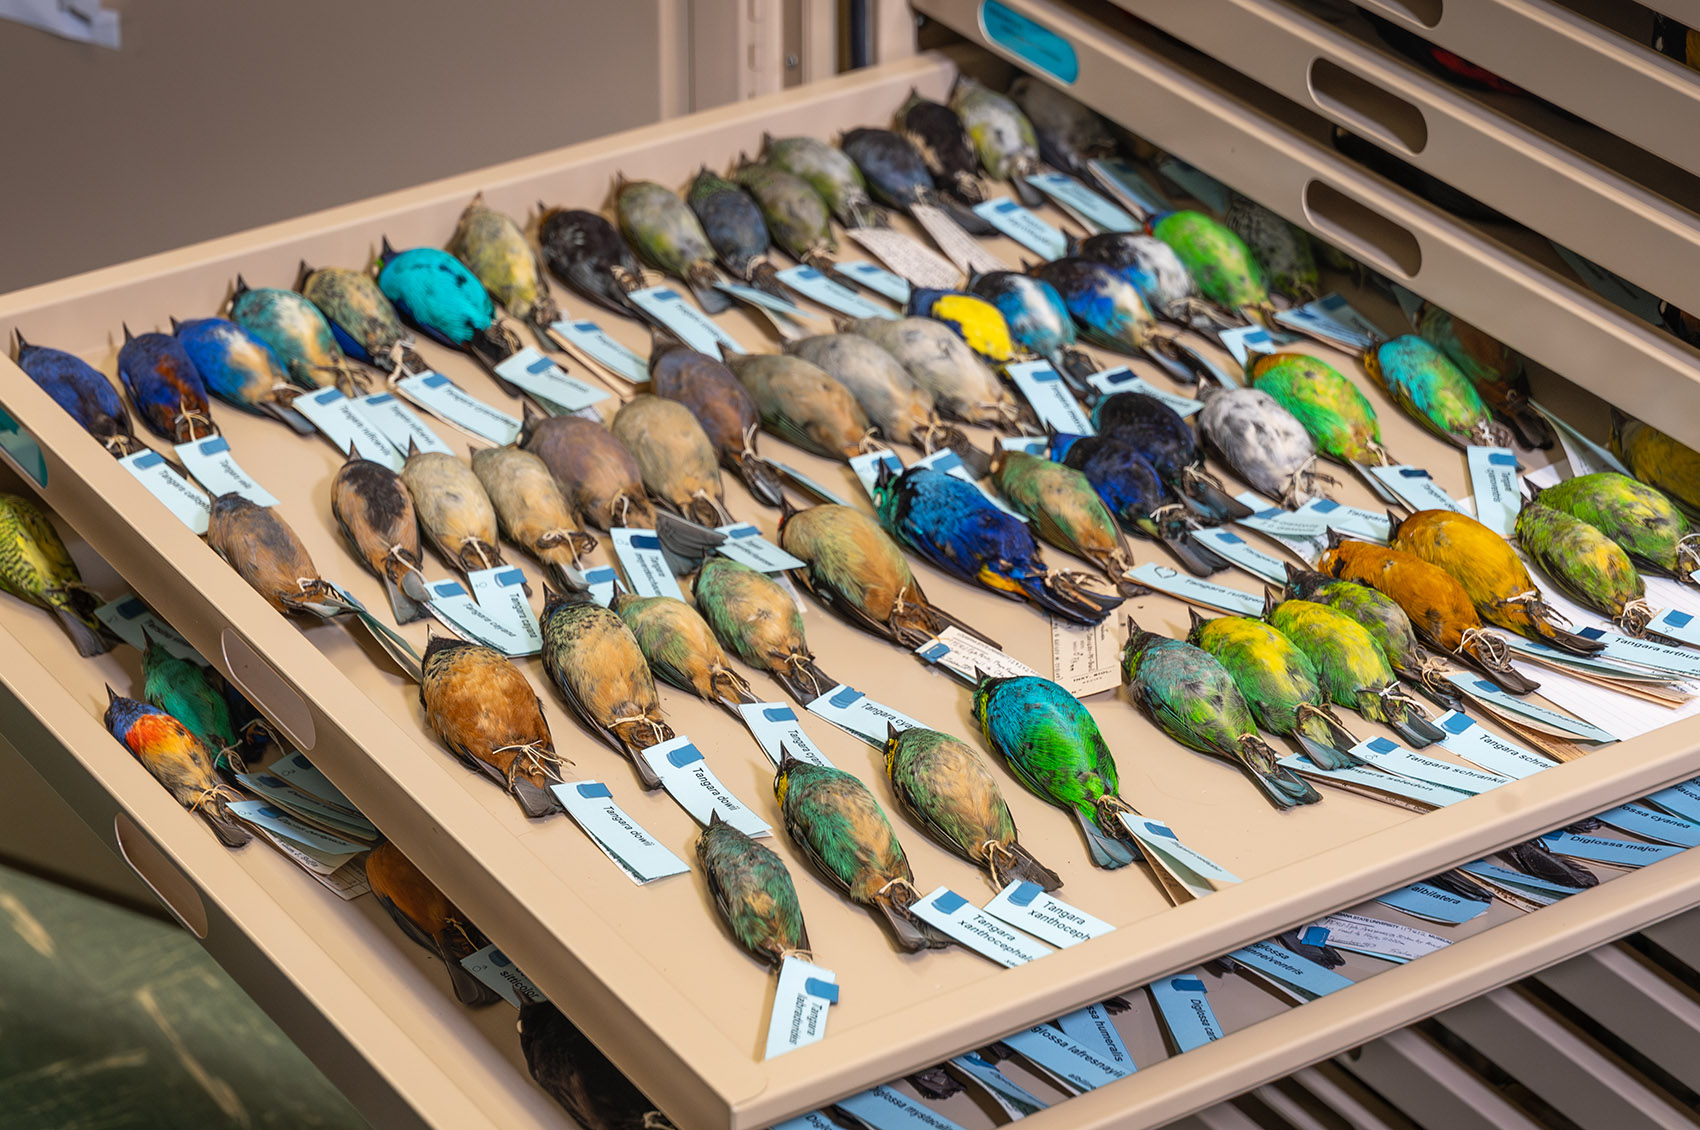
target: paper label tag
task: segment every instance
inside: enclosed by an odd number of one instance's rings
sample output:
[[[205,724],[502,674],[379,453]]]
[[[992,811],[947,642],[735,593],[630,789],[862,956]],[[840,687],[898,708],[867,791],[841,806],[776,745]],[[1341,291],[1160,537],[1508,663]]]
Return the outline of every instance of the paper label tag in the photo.
[[[829,277],[814,267],[804,265],[779,271],[776,276],[785,284],[803,296],[827,308],[854,318],[877,318],[894,319],[899,316],[882,304],[870,300]],[[896,277],[864,263],[869,269],[889,278]],[[902,289],[905,301],[909,288],[905,285]]]
[[[1357,914],[1341,913],[1327,917],[1300,931],[1300,940],[1309,945],[1326,945],[1402,963],[1442,949],[1451,943],[1448,939],[1407,926]]]
[[[912,905],[915,915],[981,955],[1008,967],[1024,964],[1053,952],[1052,947],[995,919],[946,886],[940,886]]]
[[[1090,1048],[1082,1045],[1060,1030],[1048,1024],[1041,1024],[1006,1037],[1004,1043],[1042,1069],[1081,1091],[1090,1091],[1125,1077],[1129,1072],[1120,1070]]]
[[[1202,410],[1204,404],[1199,400],[1163,389],[1149,383],[1124,366],[1095,373],[1088,378],[1088,383],[1107,396],[1119,392],[1136,392],[1159,400],[1184,418]]]
[[[1006,196],[974,205],[972,211],[1002,233],[1047,260],[1059,259],[1067,253],[1067,239],[1061,231],[1015,201]]]
[[[1248,365],[1253,354],[1271,354],[1277,352],[1282,344],[1262,325],[1250,324],[1219,331],[1216,335],[1221,344],[1231,354],[1244,370]]]
[[[527,346],[495,365],[494,370],[499,377],[557,408],[561,414],[577,412],[609,397],[606,391],[570,376],[552,359],[545,356],[535,347]]]
[[[96,618],[132,647],[145,651],[147,639],[151,639],[177,658],[204,666],[211,666],[177,631],[155,613],[135,594],[125,594],[95,609],[94,614]]]
[[[1039,436],[1019,436],[1017,437],[1001,437],[998,441],[1000,447],[1005,450],[1012,451],[1019,451],[1038,456],[1045,456],[1049,446],[1049,441],[1047,437]]]
[[[1554,249],[1585,283],[1601,297],[1637,317],[1654,325],[1662,324],[1660,301],[1657,296],[1556,242],[1549,241]]]
[[[1366,468],[1370,475],[1414,511],[1437,509],[1466,513],[1465,508],[1443,491],[1426,470],[1408,465],[1372,466]]]
[[[1259,596],[1204,580],[1171,568],[1147,562],[1135,566],[1126,575],[1132,580],[1189,603],[1234,615],[1259,618],[1263,611],[1263,600]]]
[[[226,493],[235,493],[262,507],[278,506],[279,502],[240,467],[231,454],[228,442],[221,435],[175,445],[174,449],[184,466],[213,498]]]
[[[782,750],[799,760],[829,768],[833,765],[805,733],[793,709],[789,704],[767,702],[740,704],[738,708],[747,727],[770,760],[777,766],[782,761]]]
[[[824,1037],[830,1008],[840,997],[834,972],[789,954],[783,960],[777,982],[764,1057],[770,1059],[795,1049],[818,1041]]]
[[[1386,337],[1379,328],[1360,313],[1339,293],[1331,293],[1312,302],[1275,314],[1275,321],[1304,333],[1315,334],[1356,349],[1366,349]]]
[[[898,711],[868,698],[861,692],[845,684],[841,684],[808,704],[807,709],[838,727],[870,743],[877,749],[884,749],[888,736],[888,724],[900,730],[926,728],[920,723]]]
[[[453,450],[405,403],[389,392],[381,392],[358,398],[352,403],[403,458],[412,444],[422,452],[437,452],[454,455]]]
[[[361,816],[348,814],[341,808],[322,801],[294,787],[286,780],[272,773],[240,773],[235,777],[241,784],[264,800],[290,811],[294,815],[310,822],[329,826],[326,830],[336,834],[346,832],[348,837],[368,846],[379,837],[378,829]]]
[[[952,1059],[948,1062],[984,1088],[1004,1110],[1012,1121],[1047,1108],[1047,1104],[1006,1077],[996,1065],[971,1052]]]
[[[1026,181],[1040,190],[1095,232],[1135,232],[1140,230],[1140,225],[1120,208],[1072,177],[1059,173],[1039,173],[1026,176]]]
[[[1318,516],[1268,507],[1267,501],[1250,490],[1236,495],[1235,499],[1254,511],[1251,516],[1236,520],[1237,525],[1257,532],[1279,544],[1307,564],[1315,565],[1327,547],[1326,529]]]
[[[1108,619],[1096,625],[1081,625],[1050,616],[1053,670],[1052,679],[1079,699],[1121,686],[1120,651],[1113,624]]]
[[[1279,764],[1308,778],[1337,783],[1344,787],[1391,795],[1435,807],[1445,807],[1465,799],[1470,795],[1425,781],[1360,766],[1352,766],[1335,769],[1323,768],[1302,755],[1289,755],[1279,759]]]
[[[610,607],[618,588],[618,575],[612,566],[596,566],[582,572],[581,576],[590,590],[592,601],[604,607]]]
[[[774,1125],[770,1130],[842,1130],[841,1124],[822,1112],[814,1111]]]
[[[640,751],[641,758],[654,770],[668,794],[697,822],[706,827],[714,814],[747,835],[756,838],[771,835],[771,827],[736,798],[709,768],[701,753],[687,736],[681,735]]]
[[[1595,818],[1614,828],[1658,842],[1678,845],[1685,848],[1700,846],[1700,825],[1674,815],[1633,803],[1624,805],[1596,814]]]
[[[1081,1046],[1095,1051],[1104,1062],[1124,1075],[1134,1073],[1136,1065],[1107,1008],[1100,1002],[1060,1017],[1055,1022],[1064,1034]]]
[[[314,827],[269,802],[244,800],[228,802],[227,808],[230,812],[248,822],[268,830],[322,856],[330,857],[351,856],[367,849],[368,845],[338,836]]]
[[[427,582],[428,608],[435,617],[457,634],[469,640],[514,656],[531,654],[538,650],[526,636],[509,628],[505,612],[500,619],[483,606],[453,578]]]
[[[1446,679],[1470,697],[1492,704],[1496,708],[1531,720],[1543,726],[1587,741],[1604,743],[1618,741],[1614,736],[1592,725],[1536,703],[1509,694],[1491,682],[1476,675],[1462,672],[1447,673]]]
[[[609,531],[615,555],[631,591],[645,597],[666,596],[684,601],[684,595],[661,550],[659,538],[654,531],[636,528],[617,528]]]
[[[343,899],[349,901],[371,890],[365,875],[363,862],[359,857],[347,858],[334,866],[327,865],[295,845],[263,828],[255,828],[258,833],[317,882]]]
[[[445,376],[433,371],[402,377],[394,385],[404,396],[446,422],[498,445],[511,444],[521,431],[520,420],[472,396]]]
[[[1700,618],[1690,613],[1672,609],[1666,609],[1659,612],[1649,624],[1648,631],[1667,637],[1681,640],[1693,646],[1700,647]]]
[[[1065,948],[1112,931],[1112,925],[1051,895],[1037,884],[1016,879],[1002,889],[985,907],[985,912],[1025,931],[1056,947]]]
[[[1537,901],[1547,903],[1577,893],[1576,889],[1481,860],[1461,865],[1460,870],[1484,880],[1493,886],[1509,888],[1516,894],[1535,897]]]
[[[1147,179],[1139,168],[1124,157],[1089,160],[1088,167],[1104,186],[1113,192],[1125,204],[1146,218],[1171,209],[1162,194]]]
[[[706,314],[669,286],[664,285],[631,292],[627,296],[635,305],[660,321],[689,347],[712,357],[723,358],[725,351],[744,353],[743,347]]]
[[[149,450],[124,457],[118,462],[176,516],[198,536],[207,533],[210,516],[210,499],[205,491],[181,475],[159,453]]]
[[[340,809],[350,816],[361,816],[358,808],[297,750],[273,762],[268,771],[272,774],[283,778],[293,787],[306,793],[318,800]]]
[[[1377,896],[1376,901],[1423,919],[1451,925],[1461,924],[1481,915],[1489,909],[1489,902],[1466,898],[1441,888],[1420,882]]]
[[[1028,361],[1006,365],[1005,371],[1034,410],[1041,422],[1063,433],[1081,435],[1096,435],[1095,430],[1083,408],[1070,392],[1055,369],[1046,361]]]
[[[1514,453],[1508,448],[1469,445],[1466,454],[1477,519],[1503,537],[1513,537],[1516,516],[1521,504],[1517,462]]]
[[[1193,531],[1193,538],[1245,572],[1277,585],[1285,584],[1286,579],[1285,567],[1281,561],[1255,548],[1232,532],[1219,528],[1205,528]]]
[[[918,203],[910,205],[908,212],[944,254],[961,272],[970,276],[982,273],[1012,269],[1010,265],[962,229],[950,215],[936,206]]]
[[[1122,814],[1122,825],[1132,834],[1152,861],[1160,865],[1197,898],[1241,881],[1238,877],[1184,844],[1166,823],[1147,816]]]
[[[460,963],[465,970],[511,1005],[517,1008],[526,1003],[536,1003],[545,1000],[543,993],[496,946],[489,945],[461,959]]]
[[[1649,795],[1646,800],[1673,815],[1692,822],[1700,823],[1700,779],[1695,779],[1672,786]]]
[[[1225,1033],[1208,1002],[1205,984],[1199,976],[1182,976],[1163,978],[1146,986],[1152,997],[1163,1025],[1174,1048],[1182,1054],[1222,1037]]]
[[[594,321],[583,319],[566,319],[552,323],[551,330],[576,351],[614,375],[636,384],[646,383],[649,379],[647,363],[644,358],[610,336]]]
[[[1231,953],[1232,958],[1254,971],[1282,983],[1310,1001],[1351,986],[1354,982],[1271,941],[1262,941]]]
[[[1330,499],[1316,498],[1297,509],[1296,514],[1317,516],[1322,519],[1325,527],[1361,539],[1385,545],[1390,537],[1391,525],[1385,514],[1338,503]]]
[[[852,280],[860,285],[902,305],[906,305],[910,297],[911,287],[903,278],[870,262],[855,260],[837,263],[836,270],[838,274]]]
[[[1680,853],[1686,849],[1677,845],[1655,844],[1616,840],[1588,835],[1571,834],[1561,830],[1549,833],[1541,837],[1543,844],[1551,851],[1559,855],[1629,868],[1637,868]]]
[[[1167,154],[1160,154],[1153,160],[1153,166],[1159,173],[1195,199],[1206,206],[1206,210],[1220,215],[1226,212],[1230,203],[1229,190],[1219,181],[1180,158]]]
[[[550,785],[551,789],[571,817],[590,837],[594,843],[636,883],[641,885],[664,877],[687,872],[690,868],[650,835],[615,803],[607,785],[598,781],[588,780]]]
[[[962,272],[953,264],[905,233],[888,228],[855,228],[845,233],[913,286],[938,289],[954,289],[961,280]]]
[[[751,286],[728,282],[717,282],[715,288],[746,303],[797,321],[819,318],[814,314],[805,310],[788,299]],[[778,275],[783,280],[783,271]]]
[[[963,1130],[957,1123],[911,1100],[899,1092],[887,1086],[880,1086],[842,1100],[835,1105],[874,1130]],[[831,1123],[832,1130],[840,1130],[837,1123]]]
[[[850,458],[849,464],[853,473],[861,484],[871,500],[874,495],[874,491],[881,465],[888,467],[894,475],[901,474],[905,466],[896,453],[886,450],[860,453]]]
[[[976,669],[994,677],[1037,676],[1036,672],[1026,665],[953,625],[933,639],[916,648],[915,653],[926,661],[941,666],[955,674],[970,686],[976,685]]]
[[[510,651],[510,655],[539,653],[542,648],[542,639],[536,615],[524,590],[525,578],[522,570],[513,566],[503,566],[469,572],[468,576],[472,594],[482,610],[501,625],[509,636],[519,641],[524,650]]]
[[[805,563],[765,538],[755,526],[748,523],[739,523],[717,528],[728,539],[715,549],[721,555],[764,573],[774,573],[805,567]]]
[[[1353,747],[1351,752],[1381,770],[1474,795],[1508,783],[1511,779],[1481,769],[1458,765],[1416,753],[1384,737],[1376,736],[1366,740]]]
[[[1584,627],[1577,630],[1577,634],[1602,642],[1605,646],[1600,655],[1621,662],[1632,663],[1689,678],[1700,677],[1700,652],[1681,647],[1675,647],[1652,640],[1626,636],[1596,628]]]
[[[301,394],[294,401],[294,408],[308,419],[345,455],[353,448],[357,448],[361,457],[381,464],[399,473],[405,463],[405,456],[399,452],[371,418],[363,412],[338,389],[333,387]]]
[[[1531,399],[1530,404],[1553,425],[1569,467],[1569,476],[1574,477],[1601,472],[1612,472],[1628,475],[1628,470],[1605,448],[1580,432],[1567,422]]]
[[[1450,709],[1433,720],[1444,732],[1440,744],[1450,752],[1488,771],[1509,779],[1520,779],[1552,766],[1552,761],[1493,734],[1462,713]]]

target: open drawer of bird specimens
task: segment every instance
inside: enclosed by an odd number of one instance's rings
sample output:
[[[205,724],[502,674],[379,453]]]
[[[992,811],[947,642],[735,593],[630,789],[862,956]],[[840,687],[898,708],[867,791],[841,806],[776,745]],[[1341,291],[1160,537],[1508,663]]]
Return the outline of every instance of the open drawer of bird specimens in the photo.
[[[568,353],[522,353],[532,328],[475,315],[458,334],[403,279],[425,275],[471,200],[514,218],[545,205],[612,212],[618,175],[635,241],[667,262],[665,222],[635,215],[650,181],[674,190],[782,139],[885,126],[910,95],[947,99],[956,67],[929,56],[501,167],[6,298],[0,323],[113,374],[125,345],[155,373],[176,354],[171,323],[220,311],[240,278],[249,295],[305,282],[345,316],[340,349],[371,354],[346,391],[373,411],[330,417],[339,364],[325,362],[326,388],[290,406],[332,438],[295,433],[272,413],[148,392],[144,408],[167,430],[188,429],[182,448],[137,431],[224,499],[209,519],[227,564],[138,478],[161,470],[118,461],[36,385],[8,366],[6,450],[34,488],[514,959],[674,1120],[687,1127],[768,1125],[1614,804],[1639,798],[1700,771],[1671,679],[1642,677],[1597,708],[1595,673],[1561,696],[1565,671],[1517,662],[1553,699],[1521,710],[1484,692],[1462,658],[1409,669],[1478,728],[1545,767],[1516,780],[1455,755],[1435,724],[1443,710],[1377,673],[1312,743],[1321,760],[1395,757],[1412,776],[1367,764],[1330,771],[1273,731],[1256,738],[1247,704],[1177,640],[1191,632],[1190,609],[1260,613],[1264,588],[1310,558],[1256,532],[1282,530],[1276,497],[1237,499],[1253,482],[1282,493],[1240,446],[1200,467],[1191,433],[1162,418],[1170,464],[1123,518],[1164,538],[1129,541],[1133,576],[1122,577],[1117,539],[1076,561],[987,510],[1035,504],[1013,453],[969,493],[917,471],[918,445],[949,446],[970,480],[1006,439],[1093,428],[1061,371],[1190,400],[1189,365],[1241,372],[1216,335],[1158,333],[1092,322],[1093,272],[1043,268],[1097,338],[1046,346],[1058,367],[1015,363],[1007,384],[954,406],[969,422],[922,413],[884,452],[868,435],[879,397],[852,397],[859,346],[799,342],[821,368],[803,370],[765,357],[785,334],[829,332],[827,300],[854,317],[897,313],[904,290],[879,273],[844,264],[857,307],[819,285],[822,249],[799,239],[770,259],[795,299],[703,315],[683,258],[643,279],[605,226],[557,211],[541,234],[569,247],[546,341]],[[866,518],[790,547],[822,568],[794,570],[797,598],[755,575],[790,561],[759,471],[691,482],[675,457],[687,429],[615,375],[632,362],[601,335],[646,358],[652,337],[623,301],[644,307],[676,337],[731,356],[768,427],[721,448],[735,466],[752,447],[797,508],[831,496],[866,514],[879,493],[920,585],[870,615],[829,578],[841,543],[875,537]],[[979,218],[1023,239],[961,235],[966,207],[924,192],[904,200],[888,137],[862,136],[896,234],[836,229],[838,263],[875,263],[932,283],[953,255],[987,273],[1064,251],[1049,233],[1087,235],[1081,220],[1022,191],[989,179]],[[698,851],[704,822],[731,824],[785,864],[802,917],[767,940],[831,974],[824,1039],[769,1058],[775,979],[723,926]],[[579,506],[599,545],[511,524],[506,539],[453,532],[451,494],[524,487],[497,455],[462,464],[466,449],[494,449],[523,429],[609,475]],[[611,574],[636,592],[691,594],[731,655],[710,695],[756,700],[737,712],[664,682],[651,700],[622,635],[594,610]],[[1414,509],[1472,493],[1464,455],[1399,411],[1346,350],[1305,342],[1380,419],[1380,448],[1411,472],[1375,480]],[[384,508],[355,513],[343,465],[347,447],[401,470],[436,537],[385,585],[344,535],[373,529]],[[1056,896],[1112,930],[1063,948],[979,913],[1017,872],[1062,880]],[[396,349],[360,330],[354,281],[327,268],[363,268],[386,242],[390,290],[443,334]],[[1291,470],[1326,472],[1328,525],[1374,541],[1386,503],[1357,472],[1301,456]],[[989,810],[996,833],[952,851],[915,815],[962,796]],[[915,286],[909,298],[993,352],[983,306]],[[905,741],[902,763],[927,769],[896,793],[886,774],[886,728],[932,728],[956,742]],[[1597,432],[1603,407],[1560,379],[1541,377],[1541,402]],[[645,491],[622,491],[607,436],[573,410],[612,420]],[[1393,302],[1351,290],[1351,305],[1389,337],[1405,322]],[[1503,673],[1506,656],[1464,625],[1443,644]],[[874,861],[818,835],[823,826],[885,836]],[[578,582],[591,600],[556,604],[525,639],[549,586]],[[1120,689],[1126,619],[1142,633],[1129,671],[1145,713]],[[727,537],[651,518],[651,494]],[[1045,678],[989,685],[975,718],[975,671]],[[1003,541],[957,543],[956,512]],[[477,729],[484,710],[514,720],[498,741]],[[1033,736],[1022,719],[1036,706],[1063,729]],[[426,698],[407,668],[409,650],[427,657]],[[424,598],[432,616],[400,623],[392,613]],[[710,636],[682,617],[662,641]],[[1141,580],[1194,599],[1120,592]],[[951,931],[977,940],[900,953]],[[947,543],[979,555],[961,580]],[[494,641],[511,666],[450,636]],[[645,284],[609,310],[589,297]],[[1022,786],[1029,779],[1080,810],[1072,813]],[[990,794],[994,786],[1021,834],[1017,846]],[[1190,751],[1150,718],[1194,742],[1229,758]],[[1076,215],[1109,215],[1074,193]],[[1194,665],[1216,690],[1194,696]],[[1532,472],[1548,455],[1516,450]],[[271,585],[262,596],[232,566]]]

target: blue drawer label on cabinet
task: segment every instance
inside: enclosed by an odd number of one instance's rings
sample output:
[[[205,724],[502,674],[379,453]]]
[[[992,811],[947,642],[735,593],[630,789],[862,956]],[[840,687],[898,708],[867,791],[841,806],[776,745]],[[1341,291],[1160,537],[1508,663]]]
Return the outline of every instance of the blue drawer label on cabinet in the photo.
[[[988,40],[1065,83],[1074,83],[1080,71],[1075,50],[1069,42],[1051,30],[995,0],[984,0],[980,9],[981,28]]]
[[[47,469],[44,454],[35,440],[4,408],[0,408],[0,447],[16,467],[31,478],[39,485],[45,487],[47,482]]]

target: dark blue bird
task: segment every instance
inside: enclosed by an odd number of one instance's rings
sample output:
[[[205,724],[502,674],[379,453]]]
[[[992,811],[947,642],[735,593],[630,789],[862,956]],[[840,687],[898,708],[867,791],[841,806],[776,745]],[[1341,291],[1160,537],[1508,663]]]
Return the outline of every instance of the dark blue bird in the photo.
[[[922,155],[908,139],[890,130],[861,128],[845,132],[840,141],[840,149],[853,160],[865,178],[875,200],[908,212],[917,204],[944,209],[962,229],[976,235],[995,235],[997,230],[975,213],[941,196]]]
[[[912,467],[895,476],[884,464],[873,494],[880,521],[899,541],[939,569],[1015,599],[1028,599],[1044,610],[1076,623],[1097,624],[1122,602],[1122,597],[1093,592],[1084,587],[1090,576],[1076,572],[1049,572],[1026,525],[994,506],[976,486],[947,473],[924,467]]]
[[[768,258],[772,240],[761,206],[744,188],[715,174],[704,165],[687,190],[687,202],[699,220],[719,260],[737,279],[782,298],[789,297],[777,278],[776,269]]]
[[[1227,563],[1191,539],[1192,520],[1153,466],[1133,448],[1108,437],[1052,434],[1049,457],[1082,473],[1124,530],[1161,541],[1190,572],[1206,577],[1227,567]]]
[[[143,449],[135,437],[129,413],[118,391],[104,375],[75,355],[56,349],[30,344],[18,333],[17,365],[57,402],[87,431],[96,438],[115,456],[121,458]]]
[[[486,366],[492,366],[522,348],[517,336],[498,323],[494,303],[487,289],[456,257],[438,248],[424,247],[398,252],[383,241],[377,286],[405,320],[437,343],[469,353]]]
[[[1169,486],[1201,517],[1213,522],[1231,521],[1250,516],[1252,510],[1229,495],[1204,469],[1205,455],[1191,426],[1173,409],[1155,397],[1132,391],[1116,393],[1099,402],[1093,409],[1093,423],[1099,434],[1123,443],[1142,454]]]
[[[299,390],[289,382],[284,366],[268,344],[243,326],[228,319],[215,317],[172,322],[175,335],[189,356],[209,392],[224,401],[250,413],[271,415],[304,436],[312,434],[315,426],[290,405]]]
[[[157,435],[177,445],[218,434],[211,418],[210,400],[202,378],[182,344],[171,335],[154,332],[133,335],[125,325],[125,342],[118,355],[119,375],[143,423]]]

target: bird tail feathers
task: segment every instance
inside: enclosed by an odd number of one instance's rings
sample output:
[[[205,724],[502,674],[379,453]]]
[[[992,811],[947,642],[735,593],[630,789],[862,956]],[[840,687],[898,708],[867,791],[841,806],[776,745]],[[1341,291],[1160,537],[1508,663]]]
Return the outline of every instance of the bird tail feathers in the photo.
[[[1351,750],[1358,742],[1330,711],[1302,703],[1298,708],[1299,720],[1294,736],[1312,762],[1325,769],[1342,769],[1364,764]]]
[[[83,658],[104,654],[112,649],[113,644],[98,627],[69,608],[59,607],[53,610]]]
[[[1117,797],[1107,796],[1099,799],[1094,813],[1090,815],[1076,810],[1075,814],[1086,836],[1091,857],[1095,866],[1107,869],[1115,869],[1126,866],[1142,858],[1142,854],[1121,821],[1123,815],[1132,813],[1131,809]]]
[[[1075,572],[1052,572],[1033,577],[1022,577],[1017,579],[1022,591],[1041,608],[1071,622],[1088,625],[1100,624],[1124,600],[1122,596],[1099,593],[1085,587],[1090,578],[1087,574]]]
[[[911,908],[918,895],[908,883],[899,880],[891,883],[885,889],[873,896],[872,906],[879,912],[900,948],[907,952],[915,952],[925,949],[945,948],[954,944],[949,937],[915,916]]]
[[[1046,891],[1055,890],[1063,884],[1060,877],[1042,864],[1018,842],[1007,845],[993,845],[987,858],[993,881],[1002,889],[1012,879],[1036,884]]]
[[[246,845],[252,838],[252,833],[227,808],[228,800],[224,793],[230,791],[221,786],[197,806],[197,810],[209,824],[225,847],[235,849]]]
[[[691,264],[687,269],[686,281],[701,308],[708,314],[719,314],[731,309],[731,301],[725,293],[717,289],[715,284],[721,280],[718,271],[708,262]]]
[[[766,462],[753,452],[740,452],[727,455],[731,468],[755,499],[762,504],[771,507],[779,507],[783,500],[783,486],[781,478]]]
[[[1256,734],[1245,734],[1238,740],[1239,761],[1271,803],[1282,809],[1319,802],[1322,798],[1309,783],[1288,769],[1279,765],[1275,751]]]

